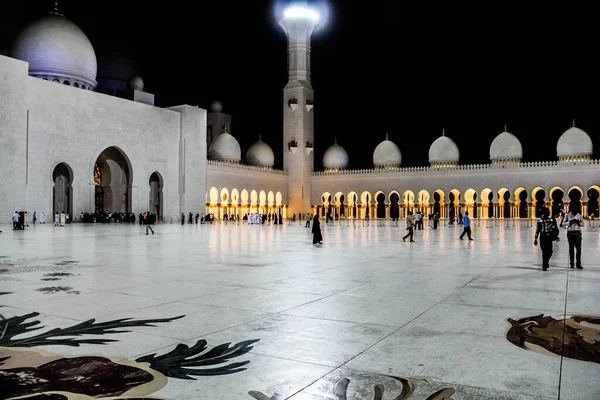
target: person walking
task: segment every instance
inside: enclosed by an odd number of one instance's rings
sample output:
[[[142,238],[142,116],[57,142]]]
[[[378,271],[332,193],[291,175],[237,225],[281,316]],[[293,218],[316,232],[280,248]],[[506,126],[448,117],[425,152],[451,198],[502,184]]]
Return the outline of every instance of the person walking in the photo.
[[[569,213],[565,213],[561,225],[567,229],[567,238],[569,246],[569,256],[570,268],[574,268],[575,260],[577,269],[583,269],[581,259],[582,228],[584,227],[584,221],[579,211],[579,207],[575,205],[571,205]],[[576,255],[574,254],[576,249]]]
[[[311,214],[310,213],[306,213],[306,222],[305,226],[306,228],[310,228],[311,216]]]
[[[538,246],[538,236],[540,240],[540,246],[542,253],[542,268],[545,272],[549,267],[549,261],[553,253],[553,241],[560,241],[559,234],[559,230],[557,224],[556,219],[550,216],[550,210],[545,207],[541,209],[541,217],[537,222],[535,235],[534,246]]]
[[[467,210],[465,213],[462,220],[463,230],[462,234],[460,236],[460,240],[463,240],[463,238],[465,234],[468,236],[468,240],[473,240],[471,236],[471,221]]]
[[[146,234],[146,235],[150,234],[147,232],[150,230],[154,236],[154,231],[150,225],[151,219],[149,216],[150,215],[149,210],[148,212],[144,214],[144,219]]]
[[[323,239],[320,227],[320,223],[318,219],[318,217],[315,213],[313,220],[312,232],[313,236],[313,244],[321,244],[323,243]]]
[[[408,233],[403,237],[403,241],[407,241],[405,240],[410,237],[410,242],[414,242],[413,237],[415,222],[415,220],[412,211],[408,211],[406,219],[406,230],[408,230]]]

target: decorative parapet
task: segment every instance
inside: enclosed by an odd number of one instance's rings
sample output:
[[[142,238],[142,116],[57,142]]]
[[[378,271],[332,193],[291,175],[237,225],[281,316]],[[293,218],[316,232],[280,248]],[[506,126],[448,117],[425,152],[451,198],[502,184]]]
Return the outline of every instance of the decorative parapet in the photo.
[[[239,171],[241,170],[262,172],[273,173],[277,174],[286,175],[287,173],[282,170],[273,169],[272,167],[266,167],[256,166],[244,164],[235,164],[221,161],[211,160],[207,160],[209,168],[225,170],[235,170]]]
[[[600,158],[595,160],[566,162],[552,161],[546,161],[519,163],[503,164],[485,164],[463,165],[448,167],[408,167],[392,169],[384,169],[380,168],[374,169],[370,169],[348,170],[348,169],[333,171],[314,171],[312,176],[356,175],[379,175],[405,173],[426,172],[435,172],[436,174],[445,172],[449,173],[453,173],[457,171],[476,170],[498,170],[502,169],[525,170],[539,168],[561,168],[575,165],[577,166],[596,165],[600,165]]]

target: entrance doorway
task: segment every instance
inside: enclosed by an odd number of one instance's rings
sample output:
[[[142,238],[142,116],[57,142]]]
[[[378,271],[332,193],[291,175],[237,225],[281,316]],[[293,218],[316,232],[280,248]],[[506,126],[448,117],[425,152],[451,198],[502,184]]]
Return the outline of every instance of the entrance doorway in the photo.
[[[68,214],[72,217],[72,187],[73,175],[70,167],[65,163],[59,163],[54,169],[52,174],[53,184],[53,201],[52,216],[54,216],[57,212],[60,213],[64,212]]]
[[[99,155],[96,161],[94,171],[95,195],[95,211],[98,213],[131,213],[132,170],[129,160],[121,150],[114,146],[106,149]]]
[[[148,211],[157,215],[157,220],[162,220],[163,212],[162,208],[163,206],[163,180],[161,175],[157,172],[153,172],[149,179],[149,207]]]

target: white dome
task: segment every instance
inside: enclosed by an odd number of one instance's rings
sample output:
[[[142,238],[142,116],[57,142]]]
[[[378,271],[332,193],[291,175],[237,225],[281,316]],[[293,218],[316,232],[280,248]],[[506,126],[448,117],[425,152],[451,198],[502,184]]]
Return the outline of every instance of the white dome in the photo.
[[[213,160],[235,162],[240,162],[241,158],[241,149],[237,140],[230,134],[226,131],[218,136],[211,143],[208,154],[209,158]]]
[[[459,163],[459,150],[457,146],[454,141],[449,138],[445,136],[441,136],[432,143],[429,150],[429,161],[431,164],[440,163]]]
[[[571,156],[591,156],[593,152],[593,147],[592,140],[586,132],[574,126],[563,133],[559,139],[557,145],[557,155],[559,158]]]
[[[490,147],[490,160],[518,160],[522,159],[522,152],[523,154],[522,146],[518,138],[511,133],[504,131],[494,139]]]
[[[323,156],[323,165],[325,169],[336,168],[344,168],[348,167],[349,163],[349,156],[345,149],[336,142],[328,148],[325,152]]]
[[[246,163],[251,165],[260,166],[272,167],[274,164],[274,154],[272,150],[268,144],[259,139],[258,141],[251,146],[248,150],[246,154]]]
[[[137,76],[133,76],[129,81],[129,85],[131,89],[142,91],[144,90],[144,83],[141,77]]]
[[[12,57],[28,62],[30,75],[42,78],[67,80],[72,83],[77,83],[91,89],[96,87],[97,61],[95,51],[87,36],[79,27],[63,16],[51,15],[37,20],[25,27],[14,42],[12,53]]]
[[[373,156],[373,162],[374,166],[378,167],[385,166],[400,166],[402,158],[400,150],[398,146],[393,142],[387,139],[387,138],[379,144],[374,151]]]

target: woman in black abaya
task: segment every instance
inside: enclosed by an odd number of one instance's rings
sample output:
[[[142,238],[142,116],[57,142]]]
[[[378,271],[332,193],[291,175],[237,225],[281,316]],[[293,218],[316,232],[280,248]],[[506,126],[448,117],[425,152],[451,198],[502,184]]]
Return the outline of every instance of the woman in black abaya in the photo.
[[[322,244],[323,238],[321,232],[319,220],[317,215],[314,215],[313,220],[312,232],[313,236],[313,244]]]

